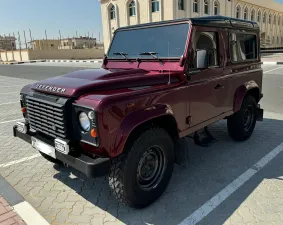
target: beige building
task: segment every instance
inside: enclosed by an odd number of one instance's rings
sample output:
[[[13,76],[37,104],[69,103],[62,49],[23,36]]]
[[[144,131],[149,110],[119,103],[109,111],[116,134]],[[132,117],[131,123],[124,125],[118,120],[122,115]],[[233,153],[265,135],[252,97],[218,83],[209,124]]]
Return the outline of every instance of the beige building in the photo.
[[[12,50],[16,49],[16,38],[13,36],[0,36],[0,50]]]
[[[86,37],[81,37],[77,38],[72,38],[62,39],[60,44],[59,49],[85,49],[92,48],[96,47],[96,38]]]
[[[33,49],[34,50],[43,50],[58,49],[58,47],[60,43],[60,41],[59,40],[47,39],[44,39],[40,40],[34,40],[30,42],[27,43],[31,46],[29,48]]]
[[[115,29],[125,26],[158,21],[175,19],[187,17],[197,17],[211,15],[220,15],[256,21],[259,23],[261,30],[261,39],[262,47],[267,48],[274,48],[283,47],[283,4],[277,3],[272,0],[99,0],[101,4],[101,8],[103,25],[103,32],[105,48],[106,52],[108,48]]]

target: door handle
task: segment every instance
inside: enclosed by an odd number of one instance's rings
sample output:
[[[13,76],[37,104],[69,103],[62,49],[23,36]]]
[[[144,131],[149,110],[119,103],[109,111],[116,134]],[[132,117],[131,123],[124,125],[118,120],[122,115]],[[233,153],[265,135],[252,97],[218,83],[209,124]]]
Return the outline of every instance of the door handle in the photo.
[[[215,86],[216,91],[218,89],[223,89],[224,87],[224,85],[218,84]]]

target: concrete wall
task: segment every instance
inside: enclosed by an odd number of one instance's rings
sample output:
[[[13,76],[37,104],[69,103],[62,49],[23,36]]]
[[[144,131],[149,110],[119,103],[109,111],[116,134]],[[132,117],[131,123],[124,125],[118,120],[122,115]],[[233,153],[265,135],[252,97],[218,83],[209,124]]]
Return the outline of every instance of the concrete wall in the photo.
[[[29,51],[29,56],[30,60],[41,59],[89,59],[102,58],[104,54],[104,49],[74,49],[66,50],[62,49],[64,50],[52,50],[48,51],[32,50]]]
[[[5,52],[7,51],[0,52],[0,61],[28,61],[29,59],[29,55],[27,50],[22,50],[21,53],[18,49],[17,51],[9,51]]]
[[[96,59],[103,58],[104,54],[104,49],[73,49],[67,50],[63,49],[65,50],[22,50],[21,52],[18,50],[11,52],[13,51],[7,51],[0,52],[0,57],[1,55],[0,61],[8,62],[9,61],[25,61],[41,59]]]

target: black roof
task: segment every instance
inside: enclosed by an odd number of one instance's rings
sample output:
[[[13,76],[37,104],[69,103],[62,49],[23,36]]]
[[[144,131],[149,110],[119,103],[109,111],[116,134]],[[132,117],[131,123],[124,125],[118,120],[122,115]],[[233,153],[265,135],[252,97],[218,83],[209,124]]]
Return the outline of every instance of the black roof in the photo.
[[[118,28],[117,31],[119,30],[133,28],[138,28],[150,26],[161,25],[172,24],[170,23],[188,22],[190,21],[193,25],[206,26],[218,27],[231,28],[238,28],[253,30],[259,30],[259,25],[255,22],[247,20],[238,19],[230,17],[220,16],[204,16],[206,17],[185,18],[172,20],[168,20],[157,22],[147,23],[130,26]]]

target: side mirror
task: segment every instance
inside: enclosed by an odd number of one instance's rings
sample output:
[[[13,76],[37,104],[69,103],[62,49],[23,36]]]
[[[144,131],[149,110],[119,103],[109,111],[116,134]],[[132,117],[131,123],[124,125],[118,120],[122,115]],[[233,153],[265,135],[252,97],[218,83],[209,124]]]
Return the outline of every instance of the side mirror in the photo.
[[[183,67],[185,62],[185,59],[183,54],[180,58],[179,63],[180,67]]]
[[[198,50],[197,53],[197,69],[204,69],[208,68],[208,51],[204,49],[200,50]]]

